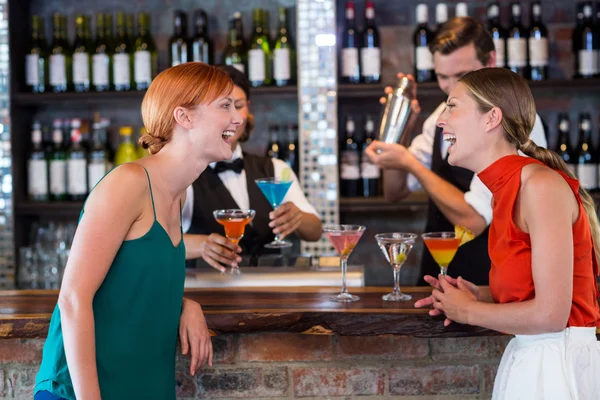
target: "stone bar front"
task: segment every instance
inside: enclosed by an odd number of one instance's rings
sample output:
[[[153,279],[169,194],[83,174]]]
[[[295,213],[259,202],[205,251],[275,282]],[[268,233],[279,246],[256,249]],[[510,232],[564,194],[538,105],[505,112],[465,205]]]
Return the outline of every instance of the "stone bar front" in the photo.
[[[400,303],[383,302],[380,297],[390,289],[376,287],[352,288],[351,292],[360,296],[362,300],[351,304],[330,303],[327,298],[340,288],[298,288],[222,289],[216,290],[186,289],[186,296],[202,304],[211,331],[215,353],[214,365],[203,369],[194,377],[189,376],[189,357],[177,356],[177,399],[218,399],[233,398],[256,399],[448,399],[490,399],[497,364],[510,337],[492,331],[455,324],[445,328],[442,319],[429,317],[426,310],[414,309],[413,302],[431,293],[425,288],[408,288],[402,290],[413,295],[413,301]],[[52,310],[56,303],[57,291],[6,291],[0,293],[0,399],[30,399]],[[157,314],[155,323],[160,324],[161,318]]]

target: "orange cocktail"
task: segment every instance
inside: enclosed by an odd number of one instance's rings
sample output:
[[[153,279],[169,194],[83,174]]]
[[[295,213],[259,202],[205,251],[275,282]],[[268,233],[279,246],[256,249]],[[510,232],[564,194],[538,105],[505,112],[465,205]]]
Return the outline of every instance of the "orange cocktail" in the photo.
[[[440,267],[440,272],[442,275],[446,275],[448,266],[453,259],[461,242],[461,237],[457,236],[454,232],[434,232],[432,233],[427,233],[422,235],[425,244],[433,258]]]
[[[214,218],[218,223],[224,227],[225,235],[230,241],[236,244],[243,238],[246,224],[247,226],[253,219],[255,215],[255,210],[227,209],[217,210],[213,211]],[[232,268],[231,274],[239,274],[239,268],[236,266]]]

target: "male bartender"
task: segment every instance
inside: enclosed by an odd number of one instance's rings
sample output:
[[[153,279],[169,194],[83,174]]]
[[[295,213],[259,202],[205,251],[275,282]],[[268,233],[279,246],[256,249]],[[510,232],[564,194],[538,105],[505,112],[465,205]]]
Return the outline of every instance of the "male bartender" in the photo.
[[[400,144],[389,144],[376,141],[366,150],[366,154],[376,165],[384,170],[384,196],[391,201],[398,201],[408,196],[411,192],[422,189],[429,194],[429,204],[425,232],[454,231],[454,225],[462,225],[474,232],[476,238],[460,247],[449,267],[449,275],[460,276],[478,285],[487,285],[490,266],[487,244],[488,228],[492,218],[491,193],[473,172],[449,164],[447,160],[449,143],[442,141],[442,129],[436,127],[436,121],[446,107],[442,102],[424,122],[421,133],[410,142],[410,135],[404,135]],[[493,40],[482,24],[470,17],[457,17],[448,21],[442,26],[429,46],[439,87],[447,96],[462,76],[469,72],[483,68],[496,66],[496,55]],[[438,276],[439,267],[428,251],[424,251],[421,266],[421,277],[427,275]],[[530,138],[539,146],[547,146],[541,119],[538,115]],[[413,113],[407,129],[411,132],[420,111],[414,84],[414,99],[410,105]],[[419,279],[418,285],[427,285],[423,279]],[[392,89],[386,88],[387,93]]]

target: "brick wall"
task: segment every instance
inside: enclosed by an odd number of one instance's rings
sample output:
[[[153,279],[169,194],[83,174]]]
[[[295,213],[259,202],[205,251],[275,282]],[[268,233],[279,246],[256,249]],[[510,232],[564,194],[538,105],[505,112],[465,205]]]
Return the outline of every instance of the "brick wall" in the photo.
[[[213,367],[201,370],[196,377],[189,376],[189,357],[177,357],[177,398],[182,400],[238,398],[251,399],[355,399],[445,399],[490,399],[498,363],[509,338],[505,336],[430,339],[393,336],[361,337],[283,333],[259,333],[239,335],[225,335],[214,337],[215,358]],[[0,340],[0,399],[30,399],[41,356],[43,339],[23,340]]]

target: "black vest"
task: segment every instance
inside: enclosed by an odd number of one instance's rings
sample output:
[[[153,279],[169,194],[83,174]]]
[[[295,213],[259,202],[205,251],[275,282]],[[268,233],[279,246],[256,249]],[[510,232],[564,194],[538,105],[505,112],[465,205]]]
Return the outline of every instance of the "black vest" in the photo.
[[[244,153],[244,168],[246,175],[250,207],[257,212],[251,224],[247,225],[240,246],[243,250],[242,255],[250,255],[250,265],[255,265],[257,257],[266,252],[263,245],[270,242],[275,238],[269,225],[269,214],[273,209],[255,183],[255,179],[274,177],[274,169],[272,159],[268,157],[262,157]],[[188,233],[208,235],[212,233],[217,233],[224,236],[224,228],[214,220],[213,211],[219,209],[233,209],[240,208],[214,170],[209,166],[193,184],[194,196],[193,215],[190,229]]]
[[[465,279],[479,285],[489,285],[489,272],[491,264],[488,252],[488,227],[484,232],[473,240],[460,247],[448,268],[448,274],[453,277],[461,276]],[[452,166],[448,163],[447,158],[442,158],[441,151],[442,129],[437,127],[434,139],[431,170],[439,176],[464,192],[468,192],[474,173],[466,169]],[[428,209],[427,222],[425,232],[454,231],[454,226],[442,213],[430,198]],[[437,277],[439,273],[439,267],[432,257],[428,250],[424,249],[421,266],[421,276],[430,275]],[[427,285],[421,278],[417,284],[421,285]]]

